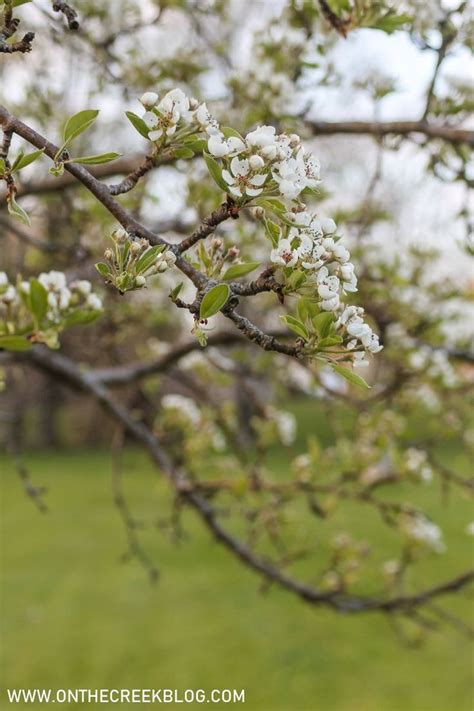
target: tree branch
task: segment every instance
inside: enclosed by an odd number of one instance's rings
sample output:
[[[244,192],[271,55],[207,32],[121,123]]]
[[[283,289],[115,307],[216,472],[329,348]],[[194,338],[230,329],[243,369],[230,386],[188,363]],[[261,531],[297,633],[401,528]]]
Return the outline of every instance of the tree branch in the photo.
[[[441,139],[454,144],[465,143],[474,147],[474,131],[470,130],[443,125],[437,125],[424,121],[404,121],[382,122],[355,121],[337,122],[328,122],[306,121],[307,125],[315,135],[326,136],[339,134],[356,135],[370,135],[379,137],[389,135],[396,135],[407,136],[413,134],[421,134],[431,139]]]
[[[152,459],[177,492],[199,515],[216,540],[221,543],[237,558],[269,582],[276,584],[298,596],[303,600],[314,605],[325,605],[337,611],[348,613],[379,611],[389,613],[413,610],[436,597],[461,590],[474,580],[474,570],[470,570],[452,579],[413,595],[402,595],[386,599],[357,596],[331,591],[320,591],[305,583],[286,574],[271,562],[258,556],[247,546],[228,532],[218,520],[216,512],[208,500],[199,493],[198,488],[181,469],[175,468],[154,434],[142,423],[133,418],[127,409],[113,399],[107,389],[88,374],[83,372],[73,361],[60,354],[49,351],[41,347],[36,347],[22,356],[37,367],[54,375],[94,397],[124,429],[147,449]]]

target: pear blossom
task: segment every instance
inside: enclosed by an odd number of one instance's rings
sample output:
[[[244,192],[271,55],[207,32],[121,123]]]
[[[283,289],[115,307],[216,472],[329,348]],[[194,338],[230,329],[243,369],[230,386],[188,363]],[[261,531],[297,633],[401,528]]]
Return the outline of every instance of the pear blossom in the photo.
[[[288,239],[280,239],[277,246],[271,252],[270,258],[273,263],[287,267],[293,267],[297,262],[299,257],[299,253],[298,249],[293,249],[291,243]]]
[[[194,400],[185,396],[178,394],[169,394],[162,397],[161,404],[164,409],[177,411],[192,423],[193,425],[198,426],[201,422],[201,413]]]
[[[11,304],[16,301],[17,297],[17,291],[14,286],[10,285],[9,285],[6,290],[1,296],[1,300],[7,305]]]
[[[58,291],[66,287],[66,278],[65,273],[53,270],[47,273],[41,273],[38,278],[38,280],[46,290],[51,291]]]
[[[296,439],[297,429],[296,418],[292,413],[281,411],[273,411],[272,414],[274,420],[277,427],[278,433],[281,443],[285,446],[290,446]]]
[[[89,295],[91,292],[92,286],[90,281],[86,280],[79,280],[74,282],[70,285],[72,289],[76,290],[85,296]]]
[[[336,231],[337,227],[335,221],[331,218],[326,218],[321,221],[322,229],[325,235],[326,234],[334,234]]]
[[[267,176],[264,174],[251,174],[251,169],[249,160],[245,159],[240,160],[235,156],[230,163],[230,172],[225,169],[222,172],[222,177],[229,185],[229,191],[234,195],[238,197],[243,197],[243,190],[247,196],[254,197],[262,194],[264,184]]]
[[[91,309],[91,310],[98,311],[102,310],[103,306],[102,299],[101,301],[100,297],[95,294],[89,294],[86,300],[86,306]]]
[[[279,191],[285,198],[292,199],[296,198],[305,187],[302,178],[299,164],[296,158],[290,158],[290,159],[282,161],[276,164],[275,169],[272,173],[274,180],[278,183]]]
[[[230,153],[230,149],[225,138],[223,134],[219,133],[220,134],[211,135],[208,141],[208,147],[209,153],[216,157],[220,158],[226,156]]]
[[[272,158],[276,157],[276,129],[272,126],[263,125],[246,135],[246,141],[250,146],[262,149],[271,148],[275,147],[275,152],[271,151],[263,152],[261,153],[268,158]]]
[[[443,539],[442,532],[438,525],[431,521],[421,514],[414,516],[408,516],[402,522],[401,526],[402,530],[411,542],[424,546],[438,553],[443,553],[446,549]]]

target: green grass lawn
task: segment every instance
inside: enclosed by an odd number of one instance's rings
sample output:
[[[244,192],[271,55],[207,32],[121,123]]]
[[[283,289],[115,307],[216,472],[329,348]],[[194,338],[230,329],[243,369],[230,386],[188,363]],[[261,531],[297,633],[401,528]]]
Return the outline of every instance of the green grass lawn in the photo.
[[[275,588],[265,595],[258,593],[258,580],[215,544],[191,512],[183,519],[189,538],[178,546],[152,523],[169,512],[169,495],[143,454],[130,449],[126,454],[128,492],[135,511],[148,527],[143,532],[143,542],[162,573],[158,584],[152,587],[137,562],[123,563],[124,532],[111,496],[109,454],[92,452],[27,455],[26,459],[35,483],[48,486],[49,513],[41,516],[24,494],[14,470],[6,459],[0,460],[2,476],[2,687],[29,688],[233,688],[246,690],[245,709],[267,711],[469,711],[473,708],[471,643],[451,628],[430,635],[421,649],[403,648],[384,617],[377,614],[349,617],[310,607]],[[472,549],[463,528],[470,516],[468,503],[460,501],[442,516],[451,555],[429,559],[422,571],[430,574],[427,584],[462,569],[472,561]],[[372,523],[359,507],[344,520],[369,536]],[[432,512],[440,511],[439,495],[428,487],[422,490]],[[454,609],[467,613],[470,602],[465,598],[454,602]],[[8,706],[2,694],[1,708]]]

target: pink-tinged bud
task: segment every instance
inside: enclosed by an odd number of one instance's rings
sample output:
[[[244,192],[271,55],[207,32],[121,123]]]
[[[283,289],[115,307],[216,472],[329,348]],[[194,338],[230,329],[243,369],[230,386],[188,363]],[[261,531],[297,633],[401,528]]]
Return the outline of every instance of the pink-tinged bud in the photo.
[[[126,241],[128,236],[126,231],[122,228],[118,228],[114,233],[114,237],[115,239],[118,244],[124,244]]]
[[[256,207],[252,209],[252,214],[254,218],[258,220],[262,220],[265,216],[265,212],[264,208],[260,207]]]

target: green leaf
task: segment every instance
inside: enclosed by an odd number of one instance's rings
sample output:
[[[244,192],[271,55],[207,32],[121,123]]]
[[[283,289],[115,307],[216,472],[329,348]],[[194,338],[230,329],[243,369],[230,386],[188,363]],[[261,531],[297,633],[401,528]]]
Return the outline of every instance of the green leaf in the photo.
[[[146,125],[144,121],[136,114],[127,110],[126,115],[128,119],[138,133],[143,137],[148,140],[148,134],[150,130]]]
[[[329,336],[324,338],[319,341],[318,346],[320,349],[323,348],[327,348],[332,346],[337,345],[343,342],[343,340],[341,336]]]
[[[110,271],[109,267],[106,263],[102,262],[100,262],[95,264],[96,269],[104,278],[108,279],[110,276]]]
[[[193,136],[189,136],[182,139],[187,148],[191,149],[195,153],[202,154],[207,148],[208,142],[204,139],[200,139]]]
[[[224,126],[220,128],[225,138],[234,137],[238,138],[243,142],[245,141],[244,140],[242,136],[238,131],[231,127]]]
[[[182,147],[175,150],[174,153],[175,157],[181,159],[189,159],[193,157],[194,156],[194,152],[191,148],[187,147]]]
[[[110,162],[121,156],[122,154],[115,152],[107,153],[89,156],[80,157],[71,159],[71,163],[72,162],[89,165],[102,164]]]
[[[180,282],[179,284],[170,291],[169,297],[174,301],[176,300],[184,285],[184,282]]]
[[[13,196],[8,202],[8,212],[14,217],[18,219],[23,223],[30,226],[31,222],[29,217],[25,210],[17,203]]]
[[[321,312],[312,318],[312,323],[320,338],[322,339],[326,338],[329,334],[331,330],[332,325],[334,322],[334,315],[329,312]]]
[[[26,155],[21,151],[15,160],[11,168],[12,172],[18,171],[31,164],[40,157],[43,153],[45,149],[41,149]]]
[[[49,168],[49,172],[56,177],[60,177],[64,172],[64,162],[55,163],[55,164]]]
[[[3,176],[5,173],[5,163],[3,158],[0,158],[0,176]]]
[[[390,10],[383,16],[368,25],[374,29],[378,29],[388,34],[390,34],[397,30],[402,28],[403,26],[412,21],[412,18],[406,14],[397,15],[394,11]]]
[[[32,1],[33,0],[13,0],[12,7],[14,7],[15,8],[28,3]]]
[[[200,320],[208,319],[222,309],[228,300],[230,293],[230,287],[226,284],[219,284],[212,288],[207,292],[202,300],[200,307]]]
[[[282,201],[276,198],[270,197],[266,197],[264,198],[260,198],[255,202],[261,206],[268,210],[278,213],[285,213],[289,210]]]
[[[31,279],[30,283],[29,302],[32,314],[37,325],[40,326],[47,313],[48,305],[48,295],[47,291],[41,283],[36,279]]]
[[[266,231],[274,247],[277,247],[281,232],[279,227],[276,223],[269,219],[264,219],[264,223]]]
[[[222,177],[222,173],[220,164],[208,153],[204,152],[203,155],[204,159],[206,162],[208,170],[211,176],[219,187],[227,193],[229,186]]]
[[[294,269],[291,273],[287,280],[287,286],[292,290],[296,290],[306,282],[307,278],[306,274],[303,270]]]
[[[309,340],[309,335],[308,331],[306,327],[302,322],[297,319],[293,317],[288,315],[289,316],[280,316],[281,320],[294,332],[301,337],[306,341]]]
[[[65,144],[67,144],[90,127],[94,122],[99,114],[99,110],[93,110],[87,109],[77,113],[68,119],[65,125],[63,135]]]
[[[258,262],[251,262],[249,263],[238,264],[230,266],[222,277],[223,280],[226,281],[239,278],[244,276],[255,270],[261,264]]]
[[[207,267],[210,267],[212,261],[210,257],[207,252],[204,242],[200,242],[198,248],[198,255],[203,264]]]
[[[90,323],[94,321],[101,315],[101,311],[81,310],[76,311],[65,319],[65,327],[72,327],[78,325],[85,325]]]
[[[148,249],[138,260],[135,266],[136,273],[137,275],[141,274],[145,272],[153,265],[157,258],[165,249],[164,245],[157,245]]]
[[[355,373],[352,369],[332,363],[331,366],[334,372],[335,372],[344,378],[352,384],[369,388],[371,387],[362,377]]]
[[[311,319],[319,313],[319,307],[313,301],[304,298],[300,298],[297,305],[297,309],[298,315],[301,321],[305,322],[306,319]]]
[[[0,349],[19,352],[29,350],[32,346],[31,342],[26,338],[22,336],[18,336],[0,335]]]

